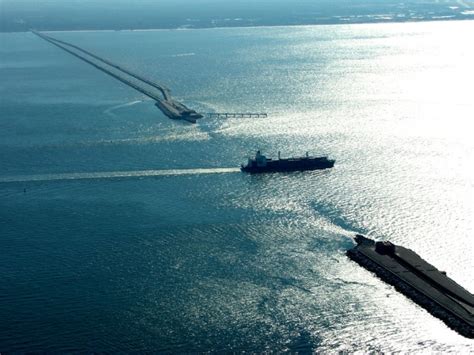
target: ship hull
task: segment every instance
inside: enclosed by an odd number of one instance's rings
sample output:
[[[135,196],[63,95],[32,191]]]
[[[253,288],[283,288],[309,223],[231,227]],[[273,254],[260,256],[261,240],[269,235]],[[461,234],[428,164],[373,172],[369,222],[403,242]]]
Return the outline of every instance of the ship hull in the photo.
[[[241,166],[241,170],[244,172],[253,173],[280,172],[302,171],[315,170],[321,170],[331,168],[334,166],[335,161],[324,158],[310,158],[306,159],[304,158],[302,159],[284,159],[272,161],[272,160],[267,161],[266,166],[257,166],[256,164],[252,165]]]

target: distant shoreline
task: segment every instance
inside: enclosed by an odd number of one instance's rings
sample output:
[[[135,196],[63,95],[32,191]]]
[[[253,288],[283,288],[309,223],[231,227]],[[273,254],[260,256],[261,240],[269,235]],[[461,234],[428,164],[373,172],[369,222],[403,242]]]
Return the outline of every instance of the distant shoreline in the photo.
[[[47,32],[119,32],[123,31],[126,32],[169,31],[205,30],[220,29],[245,28],[258,28],[265,27],[269,28],[278,27],[299,27],[322,26],[355,25],[386,24],[418,23],[431,22],[474,21],[474,14],[469,17],[435,18],[422,19],[410,18],[408,19],[404,18],[388,20],[358,21],[329,22],[290,24],[258,24],[240,25],[218,26],[188,26],[166,27],[147,27],[127,28],[123,27],[113,28],[98,28],[70,29],[65,28],[55,29],[45,27],[36,27],[35,30]],[[4,31],[0,30],[0,33],[26,33],[31,31],[26,29],[19,31]]]

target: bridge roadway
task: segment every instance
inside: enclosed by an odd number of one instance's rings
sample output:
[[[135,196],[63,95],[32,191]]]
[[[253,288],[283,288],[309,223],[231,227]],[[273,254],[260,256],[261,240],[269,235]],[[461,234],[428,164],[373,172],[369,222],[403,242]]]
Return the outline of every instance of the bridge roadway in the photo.
[[[171,100],[170,90],[163,86],[153,82],[116,64],[106,59],[100,57],[82,48],[70,43],[57,39],[51,37],[33,30],[33,32],[44,39],[53,41],[75,49],[88,55],[96,59],[129,75],[151,86],[156,88],[161,91],[165,100]]]
[[[172,99],[170,95],[170,90],[163,86],[153,82],[145,78],[94,54],[77,46],[64,41],[59,40],[33,30],[31,32],[41,38],[89,64],[149,97],[156,101],[156,105],[164,114],[173,119],[183,119],[195,123],[197,119],[203,116],[188,108],[183,104]],[[152,91],[142,87],[122,76],[117,74],[93,61],[73,51],[69,48],[73,48],[109,66],[134,78],[159,90],[164,97],[161,97]]]

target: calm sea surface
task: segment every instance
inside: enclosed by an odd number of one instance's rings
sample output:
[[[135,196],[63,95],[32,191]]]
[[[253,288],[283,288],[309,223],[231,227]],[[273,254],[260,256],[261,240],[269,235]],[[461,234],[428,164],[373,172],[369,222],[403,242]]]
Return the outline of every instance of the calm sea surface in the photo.
[[[50,33],[54,37],[69,41],[169,86],[175,97],[201,112],[268,112],[268,118],[203,119],[196,125],[168,120],[148,98],[29,33],[0,33],[1,114],[0,118],[0,350],[103,351],[344,350],[473,352],[474,344],[345,257],[345,251],[354,245],[350,238],[357,231],[410,247],[473,293],[473,163],[474,21],[454,22],[225,29]],[[326,154],[337,160],[334,168],[327,171],[250,176],[235,169],[258,148],[268,155]]]

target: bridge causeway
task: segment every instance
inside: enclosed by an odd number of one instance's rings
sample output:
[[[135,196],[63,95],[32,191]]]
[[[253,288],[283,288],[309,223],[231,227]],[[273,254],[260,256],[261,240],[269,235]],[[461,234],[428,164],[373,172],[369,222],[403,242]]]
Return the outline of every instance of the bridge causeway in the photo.
[[[32,30],[30,31],[39,37],[98,69],[156,101],[155,105],[168,117],[174,119],[182,119],[193,123],[204,116],[187,107],[183,104],[173,99],[170,94],[170,90],[164,86],[154,82],[106,59],[100,57],[92,53],[73,44],[60,40],[54,38],[37,31]],[[162,94],[160,95],[150,88],[156,89]],[[146,85],[150,86],[147,89]]]

